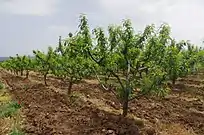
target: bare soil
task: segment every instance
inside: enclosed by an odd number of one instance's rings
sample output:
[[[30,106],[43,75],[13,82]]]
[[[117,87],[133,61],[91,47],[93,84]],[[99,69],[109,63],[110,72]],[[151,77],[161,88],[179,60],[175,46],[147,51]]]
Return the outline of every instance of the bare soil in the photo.
[[[24,79],[24,77],[18,77],[2,70],[0,73],[0,78],[3,80],[13,97],[21,103],[23,107],[22,109],[24,118],[22,127],[25,132],[30,135],[104,135],[108,134],[113,135],[146,135],[144,134],[152,135],[156,134],[167,135],[204,135],[204,86],[202,79],[204,79],[204,75],[200,73],[199,75],[190,76],[186,78],[179,79],[176,86],[172,88],[172,92],[165,98],[157,98],[153,97],[149,98],[142,98],[138,100],[135,100],[130,103],[129,115],[126,119],[121,117],[121,106],[116,98],[112,93],[101,90],[95,80],[90,80],[82,82],[73,86],[73,94],[71,98],[66,98],[66,92],[68,85],[57,79],[50,76],[47,81],[49,86],[45,86],[43,83],[43,79],[40,75],[32,74],[29,79]]]

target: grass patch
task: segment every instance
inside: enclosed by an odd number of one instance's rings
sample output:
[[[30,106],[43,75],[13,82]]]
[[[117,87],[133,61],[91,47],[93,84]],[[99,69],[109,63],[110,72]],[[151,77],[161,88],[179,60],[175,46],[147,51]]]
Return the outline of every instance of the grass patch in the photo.
[[[9,135],[24,135],[24,133],[16,128],[14,128],[10,133]]]
[[[21,120],[20,117],[20,113],[19,109],[21,108],[21,104],[20,106],[16,101],[12,101],[12,99],[10,95],[9,94],[5,88],[4,90],[4,85],[3,87],[0,91],[0,135],[23,135],[23,132],[20,131],[20,124]],[[0,84],[1,86],[1,82]]]
[[[14,101],[10,102],[6,104],[1,105],[0,108],[0,118],[4,117],[8,118],[6,117],[10,117],[14,115],[14,113],[15,115],[18,110],[18,108],[19,110],[21,106],[16,102],[12,102]]]

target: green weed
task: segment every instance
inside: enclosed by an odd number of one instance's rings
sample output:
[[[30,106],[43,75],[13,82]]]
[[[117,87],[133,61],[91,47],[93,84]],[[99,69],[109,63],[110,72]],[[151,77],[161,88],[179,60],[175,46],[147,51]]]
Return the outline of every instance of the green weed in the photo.
[[[25,134],[21,131],[15,128],[14,128],[9,135],[23,135]]]
[[[0,106],[0,118],[3,117],[10,117],[14,115],[17,111],[17,110],[21,108],[21,106],[16,102],[10,102],[6,104]]]

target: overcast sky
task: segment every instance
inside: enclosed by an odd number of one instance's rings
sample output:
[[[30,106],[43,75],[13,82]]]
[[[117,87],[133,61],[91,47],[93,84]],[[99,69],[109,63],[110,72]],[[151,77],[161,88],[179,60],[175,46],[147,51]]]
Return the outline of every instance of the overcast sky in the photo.
[[[142,31],[146,25],[154,23],[158,26],[163,22],[168,23],[172,29],[172,35],[178,40],[191,40],[191,42],[198,45],[202,45],[202,41],[204,38],[204,0],[0,0],[0,56],[12,56],[16,54],[32,54],[32,50],[37,49],[43,50],[45,51],[49,45],[54,46],[58,43],[58,35],[65,36],[70,32],[76,31],[78,23],[78,20],[80,13],[85,13],[89,20],[91,27],[99,26],[106,27],[110,24],[119,24],[123,19],[127,18],[131,19],[136,31]]]

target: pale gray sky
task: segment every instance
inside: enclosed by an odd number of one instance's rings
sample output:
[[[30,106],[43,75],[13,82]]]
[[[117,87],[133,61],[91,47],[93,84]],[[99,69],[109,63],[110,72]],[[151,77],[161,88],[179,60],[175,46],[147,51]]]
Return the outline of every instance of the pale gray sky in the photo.
[[[202,45],[202,40],[204,40],[204,0],[0,0],[0,37],[1,41],[0,46],[0,56],[4,56],[15,55],[16,53],[23,54],[32,54],[32,50],[35,49],[46,50],[49,45],[55,46],[58,43],[58,35],[65,36],[70,32],[74,32],[77,28],[79,14],[83,13],[87,14],[91,27],[99,26],[106,27],[110,24],[119,24],[122,20],[127,18],[131,19],[136,31],[142,31],[146,25],[154,23],[158,26],[163,22],[168,23],[172,29],[172,35],[178,40],[191,40],[191,42],[198,45]]]

